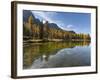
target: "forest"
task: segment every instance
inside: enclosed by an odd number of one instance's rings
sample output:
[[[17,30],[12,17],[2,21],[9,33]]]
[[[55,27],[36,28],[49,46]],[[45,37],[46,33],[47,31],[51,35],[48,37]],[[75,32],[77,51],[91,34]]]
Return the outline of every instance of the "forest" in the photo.
[[[23,40],[26,41],[30,41],[30,42],[34,41],[32,42],[37,41],[91,41],[91,38],[89,34],[81,33],[77,33],[74,31],[69,31],[61,29],[58,25],[54,23],[50,23],[46,20],[44,20],[40,21],[39,19],[35,18],[34,13],[33,15],[31,11],[24,10],[23,13]]]

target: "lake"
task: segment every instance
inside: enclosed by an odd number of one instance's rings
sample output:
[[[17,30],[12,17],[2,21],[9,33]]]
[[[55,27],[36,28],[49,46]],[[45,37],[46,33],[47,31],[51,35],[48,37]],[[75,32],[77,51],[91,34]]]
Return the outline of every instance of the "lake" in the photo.
[[[68,42],[43,42],[33,43],[29,43],[26,45],[24,45],[23,50],[23,69],[32,69],[47,68],[51,68],[66,67],[73,67],[86,66],[90,66],[91,64],[91,49],[90,42],[83,41],[79,42],[79,41],[76,42],[72,41],[74,42],[70,42],[66,41]]]

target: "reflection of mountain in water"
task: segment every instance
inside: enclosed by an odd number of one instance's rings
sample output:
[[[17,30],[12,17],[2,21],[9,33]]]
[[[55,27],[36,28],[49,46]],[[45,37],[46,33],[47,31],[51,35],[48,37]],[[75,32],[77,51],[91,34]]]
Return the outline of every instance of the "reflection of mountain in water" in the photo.
[[[91,43],[90,42],[86,42],[80,41],[82,42],[77,41],[79,42],[52,42],[38,43],[34,43],[27,46],[23,48],[24,57],[23,61],[24,65],[23,63],[24,68],[26,68],[32,65],[32,64],[36,59],[40,58],[41,60],[41,61],[45,59],[47,62],[49,58],[49,56],[54,55],[60,50],[66,48],[73,48],[77,46],[87,46]]]

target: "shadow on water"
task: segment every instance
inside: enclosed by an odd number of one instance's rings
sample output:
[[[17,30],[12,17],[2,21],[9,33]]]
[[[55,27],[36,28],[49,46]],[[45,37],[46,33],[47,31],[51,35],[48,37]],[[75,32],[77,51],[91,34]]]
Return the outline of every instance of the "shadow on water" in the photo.
[[[81,42],[77,41],[78,42],[54,42],[34,43],[28,44],[26,47],[24,44],[23,51],[23,68],[26,69],[42,68],[46,68],[59,67],[65,67],[80,66],[90,65],[90,47],[89,49],[90,42],[82,41]],[[84,58],[78,59],[75,58],[79,57],[80,56]],[[71,55],[70,56],[67,54],[65,53],[67,53],[70,52]],[[70,59],[75,59],[77,60],[76,61],[76,62],[72,60]],[[88,58],[86,62],[84,59],[85,58]],[[74,53],[73,56],[71,53]],[[84,57],[83,55],[84,52]],[[59,64],[58,62],[59,60]],[[86,53],[88,54],[85,54]],[[76,56],[77,55],[79,56]],[[69,61],[70,60],[72,61]]]

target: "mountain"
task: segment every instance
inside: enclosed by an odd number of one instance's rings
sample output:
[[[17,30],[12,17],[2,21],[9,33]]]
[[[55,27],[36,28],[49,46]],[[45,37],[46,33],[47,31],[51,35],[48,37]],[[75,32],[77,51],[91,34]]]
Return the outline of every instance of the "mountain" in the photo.
[[[26,22],[28,21],[29,16],[32,16],[34,21],[36,24],[40,24],[41,26],[42,23],[39,19],[35,18],[34,14],[29,10],[23,10],[23,21]]]
[[[71,40],[74,41],[72,40],[76,41],[74,40],[78,41],[76,40],[84,41],[82,40],[86,41],[90,41],[91,39],[90,35],[86,34],[88,35],[84,34],[80,34],[78,35],[75,31],[71,30],[72,31],[61,29],[60,26],[59,26],[55,23],[50,23],[47,21],[41,21],[37,18],[35,17],[33,13],[29,10],[23,10],[23,32],[24,38],[23,36],[24,40],[33,39],[42,39],[48,41],[48,39],[58,39],[69,40],[67,41]],[[58,33],[55,33],[56,32]],[[69,37],[70,36],[72,37]]]
[[[61,29],[57,24],[53,23],[49,23],[48,26],[49,28],[60,29]]]
[[[76,32],[74,31],[67,31],[74,34],[76,34]]]
[[[29,10],[23,10],[23,21],[26,22],[28,21],[29,16],[32,16],[35,24],[39,24],[40,26],[43,25],[43,21],[42,23],[38,18],[35,17],[33,13]],[[66,31],[62,29],[55,23],[48,23],[48,27],[51,28],[59,30]],[[73,31],[68,31],[66,32],[75,33],[74,31]]]
[[[23,21],[26,22],[28,21],[29,16],[32,16],[34,20],[35,18],[35,17],[30,10],[23,10]]]
[[[35,20],[34,20],[36,24],[41,24],[42,23],[39,19],[35,18]]]

